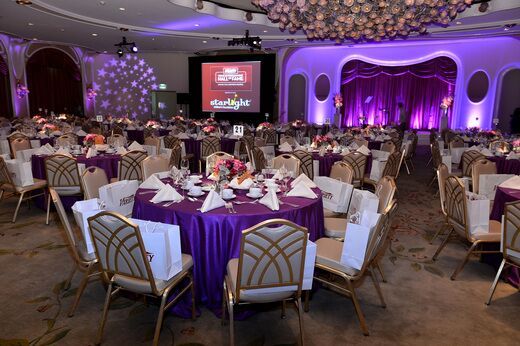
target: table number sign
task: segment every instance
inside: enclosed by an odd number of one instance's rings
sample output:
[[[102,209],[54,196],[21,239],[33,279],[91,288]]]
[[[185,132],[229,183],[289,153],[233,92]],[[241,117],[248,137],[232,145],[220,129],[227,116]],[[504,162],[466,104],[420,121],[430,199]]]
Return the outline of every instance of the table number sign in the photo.
[[[242,137],[244,132],[244,126],[240,125],[234,125],[233,128],[233,135],[237,136]]]
[[[103,116],[101,115],[96,115],[96,121],[99,122],[103,122]]]

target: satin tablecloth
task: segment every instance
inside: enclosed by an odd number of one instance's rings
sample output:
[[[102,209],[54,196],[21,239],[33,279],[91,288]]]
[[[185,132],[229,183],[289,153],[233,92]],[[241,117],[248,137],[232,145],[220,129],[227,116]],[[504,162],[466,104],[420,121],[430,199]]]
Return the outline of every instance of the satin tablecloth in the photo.
[[[513,174],[520,175],[520,160],[518,159],[513,159],[507,160],[505,156],[499,157],[496,156],[492,157],[487,157],[487,159],[496,163],[497,171],[498,174]]]
[[[193,271],[197,300],[217,313],[221,310],[223,282],[227,264],[230,259],[239,257],[241,235],[242,231],[263,221],[276,218],[286,219],[308,228],[310,240],[315,241],[324,235],[324,220],[322,199],[319,189],[314,189],[319,199],[311,199],[295,197],[281,197],[282,201],[299,205],[296,209],[286,204],[280,206],[280,211],[272,211],[261,204],[250,204],[234,205],[237,214],[231,214],[223,207],[205,213],[195,210],[201,207],[203,201],[193,202],[186,199],[180,203],[165,207],[165,203],[155,204],[148,202],[155,194],[138,194],[145,190],[137,190],[132,214],[134,218],[179,225],[181,232],[181,241],[182,251],[193,256],[194,266]],[[253,201],[245,196],[245,191],[235,191],[237,198],[233,201]],[[203,200],[204,196],[198,199]]]

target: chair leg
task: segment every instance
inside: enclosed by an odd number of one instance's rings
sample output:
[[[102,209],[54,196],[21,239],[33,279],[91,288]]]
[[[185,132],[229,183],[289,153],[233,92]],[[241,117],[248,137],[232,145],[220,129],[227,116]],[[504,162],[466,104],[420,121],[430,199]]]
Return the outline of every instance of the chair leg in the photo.
[[[92,267],[93,266],[89,265],[86,270],[76,293],[74,302],[68,314],[68,317],[72,317],[74,314],[81,297],[88,283],[89,279],[89,277]]]
[[[0,190],[0,202],[2,199],[4,194],[4,190]]]
[[[437,259],[437,257],[441,251],[446,245],[453,231],[453,229],[451,229],[446,236],[446,237],[440,245],[439,247],[433,256],[432,259],[435,260]]]
[[[14,213],[12,221],[12,223],[15,223],[16,221],[17,215],[19,211],[21,204],[23,200],[24,194],[24,192],[22,192],[18,201],[17,206]]]
[[[426,167],[432,162],[432,158],[431,156],[428,162],[427,161]]]
[[[405,165],[407,172],[408,175],[410,175],[410,170],[408,166],[408,164],[406,160],[404,160]]]
[[[429,186],[429,187],[433,185],[433,184],[437,178],[437,175],[435,174],[430,182],[428,186]]]
[[[159,311],[155,329],[153,342],[153,346],[154,346],[158,345],[160,333],[162,325],[164,314],[164,309],[166,304],[167,298],[167,293],[162,295],[161,302],[159,309]],[[173,344],[173,339],[172,342]]]
[[[234,346],[234,319],[233,306],[232,302],[228,300],[228,297],[226,297],[227,305],[228,303],[229,322],[230,340],[229,338],[230,344],[230,346]]]
[[[77,264],[74,264],[70,273],[66,281],[65,286],[64,286],[66,290],[70,289],[71,285],[71,282],[75,273],[77,269]]]
[[[286,317],[286,301],[284,300],[282,300],[281,304],[282,306],[281,319],[285,319]]]
[[[370,276],[375,287],[381,302],[382,307],[385,308],[386,308],[386,303],[383,296],[379,283],[375,275],[373,268],[369,268],[369,270]]]
[[[453,273],[451,277],[451,280],[455,280],[456,277],[459,273],[464,267],[468,261],[471,254],[480,243],[481,242],[477,241],[473,243],[467,252],[465,257],[463,261],[457,268]]]
[[[305,291],[304,306],[304,311],[307,312],[310,310],[309,302],[310,298],[310,290],[306,290],[308,291]]]
[[[385,284],[387,281],[384,275],[381,265],[379,261],[377,261],[376,260],[375,265],[379,272],[382,280]]]
[[[351,298],[353,302],[356,312],[358,318],[360,323],[360,326],[362,330],[364,335],[368,337],[369,333],[366,323],[366,321],[357,298],[357,296],[351,282],[350,281],[346,282],[348,283],[349,289],[351,293]]]
[[[48,193],[47,198],[47,208],[46,221],[46,225],[49,225],[49,221],[50,211],[51,198],[50,193]]]
[[[299,299],[295,300],[295,304],[297,309],[299,319],[300,337],[300,345],[303,346],[304,344],[304,327],[303,316],[302,307],[301,298],[297,298]]]
[[[195,300],[195,288],[194,283],[193,276],[191,273],[189,277],[190,278],[191,284],[191,293],[192,299],[191,297],[192,309],[192,320],[194,320],[196,319]]]
[[[96,345],[100,345],[101,343],[103,332],[105,325],[111,300],[111,296],[113,287],[113,283],[111,281],[110,283],[107,290],[102,316],[100,323],[96,340]]]
[[[506,263],[506,259],[503,259],[499,268],[497,272],[496,276],[492,285],[490,289],[488,298],[486,302],[486,305],[490,305],[492,297],[493,297],[496,287],[498,283],[499,278],[501,274]]]
[[[430,241],[429,244],[432,244],[437,237],[442,234],[442,232],[447,224],[445,222],[434,235]]]

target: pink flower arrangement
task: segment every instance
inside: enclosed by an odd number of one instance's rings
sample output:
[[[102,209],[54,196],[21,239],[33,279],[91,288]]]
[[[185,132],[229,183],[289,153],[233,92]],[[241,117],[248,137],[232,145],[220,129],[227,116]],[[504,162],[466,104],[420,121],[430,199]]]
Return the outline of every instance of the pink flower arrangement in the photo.
[[[37,121],[37,120],[41,119],[41,116],[37,114],[38,115],[34,115],[32,118],[33,121]]]
[[[245,164],[239,160],[235,159],[226,159],[217,161],[213,170],[213,173],[217,176],[225,175],[229,178],[235,177],[235,176],[243,174],[247,169]]]
[[[334,105],[336,109],[341,108],[343,105],[343,99],[341,94],[339,93],[338,93],[334,95]]]
[[[47,122],[46,118],[43,118],[41,117],[35,121],[37,122],[35,123],[40,124],[45,124]]]
[[[318,135],[314,137],[313,142],[314,146],[317,147],[318,147],[325,144],[331,144],[333,139],[330,137],[326,135]]]
[[[179,115],[178,115],[174,117],[174,120],[177,121],[183,122],[185,120],[184,117],[183,117]]]
[[[47,124],[44,124],[42,129],[45,131],[55,131],[57,130],[57,126],[49,123],[45,123]]]
[[[204,127],[203,126],[202,131],[207,134],[211,134],[215,132],[217,131],[215,130],[217,130],[215,126],[209,125]]]
[[[512,141],[512,146],[514,151],[516,152],[520,152],[520,139],[515,139],[517,140]]]
[[[153,120],[149,120],[146,124],[145,126],[148,127],[156,128],[160,127],[160,125],[157,121]]]
[[[449,95],[449,96],[444,97],[441,103],[440,108],[443,109],[447,109],[452,106],[453,100],[453,96]]]
[[[292,127],[295,128],[299,129],[299,128],[303,126],[304,122],[301,120],[296,120],[292,122]]]
[[[211,118],[207,118],[205,122],[209,124],[217,122],[216,121],[215,119],[210,117]]]
[[[263,122],[258,125],[257,130],[268,129],[270,129],[274,126],[271,123],[267,122]]]
[[[16,87],[16,92],[17,98],[21,99],[25,97],[26,95],[30,93],[29,89],[24,84],[19,81],[18,80]]]
[[[484,138],[489,140],[492,139],[498,138],[499,136],[497,132],[493,130],[488,130],[490,131],[483,130],[485,131],[481,131],[478,133],[478,137]]]
[[[101,135],[90,133],[92,134],[87,134],[84,139],[84,143],[85,143],[89,145],[98,144],[102,144],[104,143],[105,137]]]

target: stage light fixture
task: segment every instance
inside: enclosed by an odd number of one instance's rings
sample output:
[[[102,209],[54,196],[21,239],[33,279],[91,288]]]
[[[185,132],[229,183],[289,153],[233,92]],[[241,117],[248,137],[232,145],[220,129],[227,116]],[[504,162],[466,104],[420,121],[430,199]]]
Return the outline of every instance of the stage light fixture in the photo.
[[[134,53],[134,54],[138,52],[138,48],[135,43],[136,42],[128,42],[126,38],[127,37],[123,37],[121,42],[114,45],[114,46],[118,47],[117,52],[117,56],[122,57],[125,53]]]
[[[249,30],[245,30],[245,36],[240,38],[233,38],[232,40],[228,41],[228,46],[247,46],[249,47],[251,52],[252,52],[256,49],[261,50],[262,48],[261,46],[262,42],[261,38],[257,36],[253,37],[249,36]]]

